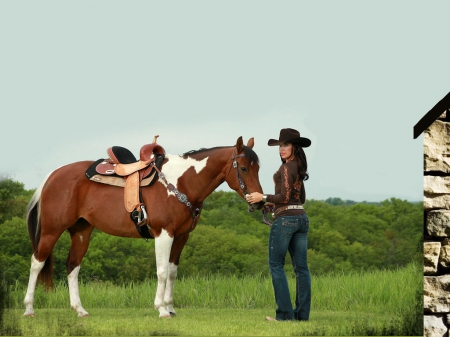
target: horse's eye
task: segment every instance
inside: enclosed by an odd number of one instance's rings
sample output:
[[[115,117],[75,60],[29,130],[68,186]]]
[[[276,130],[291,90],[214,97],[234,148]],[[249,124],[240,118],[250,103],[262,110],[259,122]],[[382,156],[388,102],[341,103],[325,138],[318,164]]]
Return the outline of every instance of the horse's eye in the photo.
[[[241,169],[243,172],[247,172],[247,168],[245,167],[241,167]]]

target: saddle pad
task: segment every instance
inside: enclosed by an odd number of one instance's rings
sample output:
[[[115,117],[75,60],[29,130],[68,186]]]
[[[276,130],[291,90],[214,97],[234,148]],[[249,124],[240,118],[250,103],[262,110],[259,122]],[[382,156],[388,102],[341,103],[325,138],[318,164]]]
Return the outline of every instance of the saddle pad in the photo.
[[[105,176],[98,174],[88,178],[88,179],[94,182],[102,183],[105,184],[113,186],[121,187],[125,188],[126,182],[124,178],[119,176]],[[141,181],[140,185],[141,187],[150,186],[157,180],[158,176],[154,170],[151,175]]]

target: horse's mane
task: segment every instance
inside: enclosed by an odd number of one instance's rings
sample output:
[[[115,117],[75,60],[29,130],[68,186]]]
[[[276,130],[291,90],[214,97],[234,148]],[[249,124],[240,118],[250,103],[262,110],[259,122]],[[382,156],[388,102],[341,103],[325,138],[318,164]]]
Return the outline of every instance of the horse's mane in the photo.
[[[184,153],[179,157],[186,157],[192,155],[199,154],[208,151],[216,149],[227,148],[223,146],[223,147],[204,148],[202,148],[198,150],[192,150]]]
[[[204,153],[208,151],[211,151],[216,149],[229,148],[231,147],[229,147],[221,146],[223,147],[203,148],[202,148],[198,150],[192,150],[184,153],[179,157],[185,157]],[[257,155],[252,149],[247,146],[244,146],[244,149],[245,157],[251,161],[255,162],[259,164],[259,159]]]

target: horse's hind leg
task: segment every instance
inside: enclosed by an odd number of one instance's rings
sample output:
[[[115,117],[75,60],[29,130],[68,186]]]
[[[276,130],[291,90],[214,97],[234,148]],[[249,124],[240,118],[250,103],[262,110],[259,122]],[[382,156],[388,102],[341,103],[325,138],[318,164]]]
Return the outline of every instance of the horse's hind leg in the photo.
[[[82,306],[79,294],[78,277],[81,262],[88,249],[91,233],[92,235],[93,227],[88,222],[81,218],[75,225],[68,229],[71,236],[71,245],[68,257],[66,262],[66,266],[68,275],[68,282],[71,308],[77,312],[79,317],[84,317],[89,315]]]
[[[24,302],[26,308],[24,316],[34,316],[34,294],[39,274],[40,274],[42,270],[41,279],[45,284],[47,289],[52,288],[53,286],[53,262],[52,251],[55,244],[59,237],[59,235],[51,235],[42,233],[36,250],[31,257],[31,263],[29,281],[27,291]],[[44,267],[48,258],[48,265]]]
[[[30,276],[26,295],[24,301],[26,309],[24,315],[25,316],[34,316],[34,310],[33,306],[34,302],[34,293],[36,286],[38,276],[43,267],[44,267],[45,261],[41,262],[37,260],[33,254],[31,258]]]

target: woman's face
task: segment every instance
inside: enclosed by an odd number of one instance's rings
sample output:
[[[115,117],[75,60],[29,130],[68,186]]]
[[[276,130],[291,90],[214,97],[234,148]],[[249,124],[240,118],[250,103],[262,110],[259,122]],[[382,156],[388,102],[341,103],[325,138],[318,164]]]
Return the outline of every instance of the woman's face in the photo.
[[[290,158],[292,154],[293,148],[292,144],[290,143],[283,143],[279,148],[279,152],[282,159],[286,160]]]

